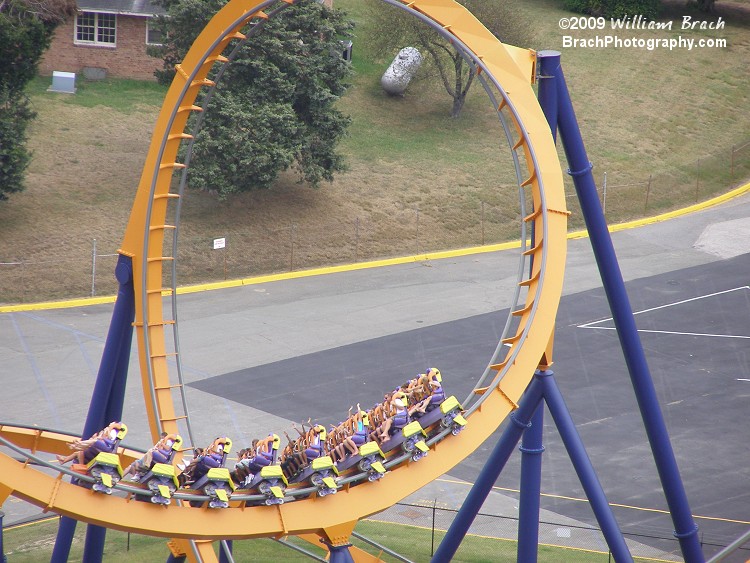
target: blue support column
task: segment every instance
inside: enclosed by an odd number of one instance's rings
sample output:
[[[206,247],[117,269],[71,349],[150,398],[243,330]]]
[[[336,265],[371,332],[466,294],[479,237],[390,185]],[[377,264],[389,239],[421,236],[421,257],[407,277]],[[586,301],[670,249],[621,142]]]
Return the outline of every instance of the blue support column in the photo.
[[[328,559],[329,563],[354,563],[354,559],[349,551],[351,544],[333,545],[328,542],[321,540],[321,541],[329,550],[330,557]]]
[[[541,486],[542,454],[544,450],[542,443],[544,411],[543,404],[540,404],[531,419],[531,425],[523,434],[521,449],[522,454],[521,467],[517,559],[520,562],[536,563],[538,554],[539,521]],[[548,122],[554,140],[556,140],[557,126],[557,92],[553,83],[552,87],[540,77],[538,93],[538,100]],[[534,226],[532,222],[531,239],[531,247],[536,245]],[[533,255],[529,264],[530,276],[533,269]],[[538,370],[534,376],[540,375]]]
[[[540,74],[548,81],[556,83],[558,106],[558,126],[580,204],[622,348],[659,475],[675,528],[674,536],[679,540],[683,556],[687,563],[701,562],[705,560],[699,543],[698,528],[693,519],[653,382],[645,357],[622,276],[591,172],[592,166],[588,159],[560,64],[560,53],[552,51],[543,51],[538,54]]]
[[[59,523],[58,531],[54,548],[51,556],[50,563],[65,563],[68,561],[70,549],[75,531],[77,522],[73,519],[68,517],[61,517]]]
[[[522,443],[520,450],[522,454],[521,465],[519,512],[518,531],[517,561],[525,563],[536,563],[538,552],[539,524],[541,485],[542,455],[544,451],[543,438],[544,404],[542,400],[538,405],[531,419],[530,425],[523,433]]]
[[[434,563],[441,563],[450,561],[454,556],[459,546],[506,463],[524,430],[528,427],[530,419],[542,400],[542,385],[535,377],[527,389],[521,401],[518,409],[509,417],[511,424],[506,428],[485,464],[437,550],[431,560]]]
[[[82,436],[88,438],[112,422],[121,419],[131,348],[133,329],[132,325],[135,314],[135,301],[131,259],[120,254],[115,271],[115,275],[119,283],[119,287],[112,318],[91,400],[87,417]],[[69,517],[62,517],[50,563],[63,563],[68,560],[73,537],[77,522]],[[106,528],[89,524],[84,547],[83,561],[94,563],[102,561]]]
[[[543,384],[543,395],[550,412],[576,472],[614,559],[619,563],[633,560],[618,524],[615,519],[603,490],[567,407],[551,371],[540,372],[540,379]]]
[[[0,510],[0,560],[3,563],[7,563],[7,559],[4,553],[3,540],[3,526],[4,512]]]
[[[219,553],[219,563],[232,563],[233,561],[232,555],[233,551],[233,544],[232,540],[226,540],[220,542]]]

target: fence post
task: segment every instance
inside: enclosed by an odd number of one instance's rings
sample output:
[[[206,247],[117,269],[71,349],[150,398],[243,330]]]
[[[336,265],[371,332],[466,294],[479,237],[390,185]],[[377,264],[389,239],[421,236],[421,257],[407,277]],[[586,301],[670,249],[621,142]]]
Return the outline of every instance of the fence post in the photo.
[[[359,252],[358,254],[359,240],[359,232],[360,224],[359,217],[356,217],[355,222],[355,263],[358,262],[358,258]]]
[[[644,211],[645,213],[648,209],[648,205],[649,201],[650,191],[652,183],[652,174],[650,174],[649,177],[647,185],[646,195],[645,200]]]
[[[436,501],[438,500],[434,499],[432,510],[432,526],[431,549],[431,558],[434,554],[435,531],[436,509]]]
[[[290,271],[294,271],[294,246],[295,238],[294,236],[296,227],[295,223],[292,222],[290,226]]]
[[[416,216],[416,253],[418,256],[419,252],[419,208],[417,207],[415,208]]]
[[[696,163],[696,183],[695,202],[697,203],[699,200],[699,191],[700,165],[700,161],[699,159]]]
[[[484,246],[485,244],[485,202],[481,200],[481,245]]]
[[[226,245],[222,250],[223,258],[223,260],[224,280],[227,280],[228,275],[227,266],[227,257],[228,249]],[[227,238],[225,234],[225,239]]]
[[[96,281],[96,268],[97,246],[97,241],[94,237],[93,241],[92,252],[92,272],[91,293],[91,297],[94,297],[96,293],[95,285]]]

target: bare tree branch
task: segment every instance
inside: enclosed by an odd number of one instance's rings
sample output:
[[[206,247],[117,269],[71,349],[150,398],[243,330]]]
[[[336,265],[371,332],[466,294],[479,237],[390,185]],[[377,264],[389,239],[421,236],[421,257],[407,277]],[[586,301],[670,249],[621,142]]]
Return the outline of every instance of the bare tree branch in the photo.
[[[76,12],[76,4],[75,0],[3,0],[0,3],[0,13],[4,12],[18,19],[29,17],[36,18],[46,23],[56,24],[60,23]]]

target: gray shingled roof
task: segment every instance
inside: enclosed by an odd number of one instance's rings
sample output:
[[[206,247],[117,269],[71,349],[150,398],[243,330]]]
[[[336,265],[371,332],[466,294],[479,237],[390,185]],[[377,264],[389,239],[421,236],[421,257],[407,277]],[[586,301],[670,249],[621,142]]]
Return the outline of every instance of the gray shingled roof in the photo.
[[[151,0],[77,0],[77,6],[79,10],[101,12],[141,15],[146,16],[166,13],[163,7],[155,5]]]

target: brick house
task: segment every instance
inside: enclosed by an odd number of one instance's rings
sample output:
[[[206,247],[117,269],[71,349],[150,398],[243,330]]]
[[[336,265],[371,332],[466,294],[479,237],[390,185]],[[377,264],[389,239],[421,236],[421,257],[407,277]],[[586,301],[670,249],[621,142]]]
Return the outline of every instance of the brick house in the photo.
[[[151,3],[151,0],[77,0],[78,14],[58,27],[49,48],[40,62],[39,71],[41,75],[50,75],[55,71],[71,72],[90,77],[102,76],[154,80],[154,71],[162,68],[162,59],[149,56],[145,50],[149,44],[159,44],[160,38],[156,30],[150,25],[153,17],[164,13],[164,9]],[[327,7],[331,8],[334,0],[322,0]]]
[[[153,71],[162,67],[162,60],[149,56],[146,52],[147,44],[159,44],[160,38],[150,24],[154,16],[164,13],[163,8],[154,5],[148,0],[77,0],[78,11],[77,15],[59,26],[56,30],[51,45],[40,62],[39,71],[41,75],[50,75],[55,71],[73,72],[94,77],[103,75],[139,79],[154,79]]]

